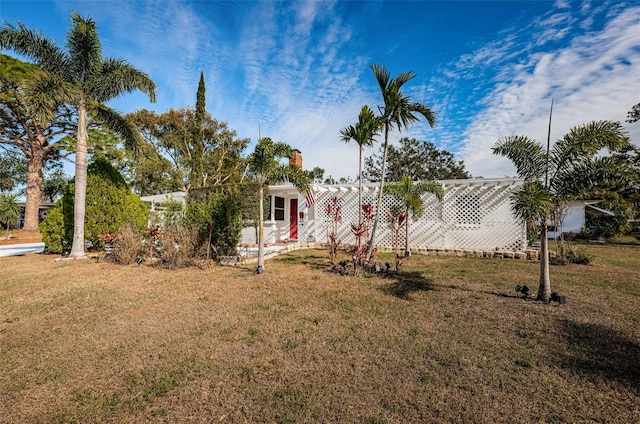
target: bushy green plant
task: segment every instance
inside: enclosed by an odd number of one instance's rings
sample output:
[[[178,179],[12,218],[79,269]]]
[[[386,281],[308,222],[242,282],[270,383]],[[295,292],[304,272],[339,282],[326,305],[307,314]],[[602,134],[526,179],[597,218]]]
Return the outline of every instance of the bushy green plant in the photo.
[[[98,157],[88,167],[85,222],[85,239],[91,242],[94,248],[102,248],[105,244],[100,238],[101,234],[116,233],[122,226],[129,225],[136,230],[141,230],[147,227],[148,211],[146,205],[134,194],[130,190],[121,174],[104,158]],[[63,198],[64,227],[68,239],[70,239],[73,229],[73,219],[74,189],[73,184],[70,184]]]
[[[569,246],[566,251],[566,258],[569,263],[580,264],[586,265],[591,263],[593,261],[593,257],[581,246]]]
[[[59,200],[52,209],[48,211],[44,220],[40,223],[39,228],[43,241],[50,252],[60,254],[64,252],[65,248],[68,244],[68,239],[65,232],[63,211],[62,206],[62,202]]]
[[[242,223],[243,197],[237,187],[223,186],[212,189],[206,189],[192,190],[188,198],[186,220],[196,225],[200,230],[200,241],[206,246],[210,238],[210,242],[217,256],[227,256],[236,254],[237,244],[241,238]]]

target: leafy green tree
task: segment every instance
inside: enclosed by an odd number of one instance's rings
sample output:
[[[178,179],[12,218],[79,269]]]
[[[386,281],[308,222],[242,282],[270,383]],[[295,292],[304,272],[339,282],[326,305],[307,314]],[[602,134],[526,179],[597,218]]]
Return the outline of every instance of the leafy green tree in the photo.
[[[358,225],[362,226],[362,179],[363,151],[364,147],[372,146],[381,128],[381,120],[377,118],[372,110],[367,105],[363,105],[356,124],[345,128],[340,131],[342,141],[347,142],[353,140],[359,145],[359,169],[358,180],[359,184],[358,203],[358,208],[359,214]],[[358,236],[358,241],[361,239]]]
[[[249,156],[248,163],[248,170],[253,178],[257,182],[259,189],[259,211],[264,211],[264,189],[269,183],[286,182],[292,183],[300,192],[304,192],[308,188],[310,181],[309,175],[296,167],[288,164],[282,164],[281,160],[292,157],[292,148],[284,142],[274,142],[269,138],[261,138],[256,145],[253,153]],[[257,273],[261,273],[265,270],[264,263],[264,215],[260,213],[259,225],[258,248],[258,262]]]
[[[0,157],[0,192],[11,192],[26,181],[27,167],[26,160],[14,149],[5,149]]]
[[[44,175],[43,181],[42,192],[46,200],[50,202],[54,202],[63,195],[71,179],[66,175],[62,169],[56,168],[49,173]]]
[[[37,66],[0,53],[0,130],[0,142],[7,156],[2,159],[4,166],[0,166],[0,188],[6,189],[10,186],[26,184],[26,196],[24,229],[32,231],[38,230],[38,215],[44,167],[67,154],[60,151],[62,136],[75,130],[75,125],[72,120],[72,110],[63,103],[67,100],[64,96],[54,95],[50,97],[38,90],[45,90],[49,75]],[[0,28],[0,47],[4,47],[5,30]],[[10,178],[6,177],[7,173],[12,174]],[[7,160],[14,163],[4,164]]]
[[[391,80],[390,73],[386,67],[374,63],[371,68],[379,85],[383,100],[383,105],[379,107],[381,120],[384,130],[384,140],[380,183],[375,217],[369,243],[367,256],[370,257],[374,243],[377,225],[379,221],[384,189],[387,161],[389,131],[395,127],[400,131],[419,120],[417,114],[424,116],[432,128],[435,123],[435,115],[429,107],[419,102],[413,102],[409,96],[402,92],[402,86],[417,76],[412,72],[402,72]]]
[[[6,225],[7,232],[9,230],[11,225],[16,225],[18,219],[21,215],[21,207],[18,202],[16,194],[2,194],[0,197],[0,222]]]
[[[45,113],[50,117],[55,115],[52,111],[51,103],[58,102],[65,105],[71,105],[77,118],[75,180],[74,233],[70,257],[84,257],[85,229],[84,225],[87,183],[87,129],[90,118],[101,121],[105,126],[121,136],[127,142],[134,146],[138,141],[139,136],[134,127],[117,112],[107,107],[104,103],[125,93],[139,90],[148,95],[151,101],[155,101],[155,83],[145,74],[121,59],[103,58],[101,45],[94,20],[73,13],[71,17],[71,28],[67,35],[67,51],[63,50],[52,41],[18,23],[14,26],[9,24],[0,29],[0,47],[12,50],[34,61],[45,71],[39,81],[30,90],[29,98],[40,107],[33,109],[41,113]]]
[[[152,163],[138,162],[132,164],[131,173],[136,176],[136,191],[142,187],[155,187],[165,183],[174,191],[178,189],[185,191],[198,187],[208,187],[239,182],[246,167],[242,154],[249,143],[249,139],[238,139],[234,130],[229,129],[226,123],[216,120],[206,112],[201,125],[204,136],[204,150],[198,159],[193,159],[200,154],[201,149],[194,145],[194,129],[196,125],[196,113],[192,108],[171,109],[161,114],[145,110],[139,110],[129,115],[142,134],[149,147],[148,157],[153,157]],[[198,172],[193,173],[194,164],[201,163],[204,170],[200,175],[206,175],[206,179],[198,177],[196,182],[191,181]],[[158,181],[153,179],[159,175],[162,179]]]
[[[595,121],[587,124],[574,127],[550,148],[545,149],[541,144],[525,136],[511,136],[498,141],[492,149],[494,154],[504,156],[512,161],[520,177],[525,179],[526,183],[514,194],[512,207],[515,214],[526,222],[536,221],[540,228],[541,257],[540,264],[540,283],[537,298],[548,303],[551,295],[551,286],[549,274],[549,256],[547,234],[547,221],[559,204],[575,198],[599,185],[612,181],[631,181],[633,174],[629,168],[621,167],[620,162],[609,156],[598,154],[605,148],[616,150],[629,143],[628,136],[619,122]]]
[[[456,161],[453,154],[443,149],[438,149],[433,143],[412,138],[402,137],[397,147],[393,145],[388,145],[386,176],[385,181],[400,181],[403,176],[409,176],[413,181],[460,179],[471,178],[462,161]],[[369,181],[378,183],[381,179],[381,173],[383,152],[382,147],[378,153],[366,158],[364,178]]]
[[[435,181],[425,181],[414,183],[411,177],[405,175],[397,182],[389,184],[388,191],[392,196],[400,201],[406,218],[404,223],[405,225],[405,256],[410,255],[409,244],[409,216],[411,215],[414,221],[418,219],[422,216],[424,209],[424,202],[421,197],[425,194],[430,193],[434,194],[439,201],[442,201],[444,194],[443,186]]]

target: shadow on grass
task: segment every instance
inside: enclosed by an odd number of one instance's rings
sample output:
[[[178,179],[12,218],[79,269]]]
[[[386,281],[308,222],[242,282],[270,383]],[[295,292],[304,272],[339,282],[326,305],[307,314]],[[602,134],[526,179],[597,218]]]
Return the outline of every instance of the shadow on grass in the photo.
[[[630,339],[627,335],[602,325],[586,323],[579,323],[569,320],[560,320],[560,327],[568,348],[559,358],[561,367],[572,369],[579,374],[600,376],[638,387],[640,383],[640,344]]]
[[[380,290],[384,293],[406,300],[411,300],[411,294],[415,292],[436,290],[435,289],[434,281],[425,277],[421,272],[402,272],[398,274],[394,273],[384,274],[380,274],[380,278],[393,281],[381,287]]]

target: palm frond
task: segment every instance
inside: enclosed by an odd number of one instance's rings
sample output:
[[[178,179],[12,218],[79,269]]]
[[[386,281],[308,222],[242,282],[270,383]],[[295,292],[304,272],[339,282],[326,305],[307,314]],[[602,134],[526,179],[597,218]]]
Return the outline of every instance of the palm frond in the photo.
[[[102,49],[95,22],[90,18],[85,18],[74,12],[71,16],[72,25],[67,37],[66,43],[70,59],[69,67],[73,73],[73,78],[77,83],[82,84],[93,79],[101,72],[102,62]]]
[[[551,175],[553,181],[554,175],[565,170],[569,167],[577,165],[584,162],[588,162],[604,148],[608,148],[613,151],[623,147],[628,144],[629,140],[628,134],[619,122],[605,121],[592,121],[592,122],[574,127],[561,139],[556,142],[551,150],[550,159],[551,167],[553,171]]]
[[[52,73],[60,75],[67,76],[65,72],[67,67],[68,58],[64,52],[57,46],[53,40],[46,38],[39,32],[28,29],[24,24],[17,22],[15,26],[5,22],[5,26],[0,29],[0,48],[7,50],[11,50],[24,56],[38,64],[43,69]]]
[[[419,113],[424,116],[427,121],[431,127],[434,127],[436,120],[434,112],[427,106],[421,103],[415,102],[410,105],[410,111]]]
[[[24,84],[24,102],[32,115],[42,124],[48,123],[55,119],[56,113],[60,107],[66,104],[74,104],[81,93],[71,84],[58,75],[47,72],[40,72],[33,75],[31,79]]]
[[[526,222],[539,221],[543,222],[549,217],[553,210],[554,206],[553,196],[545,186],[539,181],[528,181],[514,193],[511,199],[512,203],[512,210],[516,216]]]
[[[545,158],[545,153],[541,145],[534,140],[524,136],[510,136],[499,141],[491,148],[494,154],[503,156],[512,161],[516,168],[518,175],[527,180],[532,180],[541,178],[544,174]]]
[[[102,71],[89,81],[87,81],[87,90],[90,95],[99,101],[104,102],[118,97],[123,94],[139,90],[148,95],[151,102],[156,102],[155,93],[156,85],[147,74],[136,69],[125,61],[120,59],[108,58],[102,62]]]
[[[390,72],[385,66],[377,64],[373,64],[369,67],[371,68],[378,83],[381,91],[383,93],[386,91],[389,84],[390,76]]]
[[[94,102],[89,104],[92,115],[96,122],[104,126],[120,137],[124,142],[126,147],[136,152],[139,145],[143,143],[142,137],[137,128],[132,122],[116,111],[100,103]]]

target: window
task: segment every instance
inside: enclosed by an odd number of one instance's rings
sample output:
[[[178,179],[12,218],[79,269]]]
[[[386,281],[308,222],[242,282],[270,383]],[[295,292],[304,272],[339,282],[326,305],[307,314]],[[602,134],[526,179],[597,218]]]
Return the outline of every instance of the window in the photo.
[[[277,221],[284,221],[285,217],[285,199],[281,197],[275,196],[274,197],[274,219]]]
[[[480,203],[478,195],[461,195],[456,197],[456,223],[463,225],[481,225],[480,210]]]

